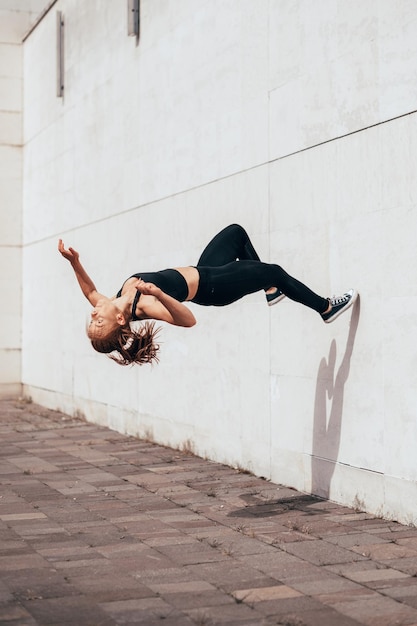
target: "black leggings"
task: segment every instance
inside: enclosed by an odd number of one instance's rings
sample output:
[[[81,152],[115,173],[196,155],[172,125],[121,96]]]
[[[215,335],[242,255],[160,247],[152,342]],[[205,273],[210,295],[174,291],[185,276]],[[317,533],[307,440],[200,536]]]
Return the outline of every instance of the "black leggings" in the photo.
[[[197,266],[200,276],[198,291],[192,301],[196,304],[210,306],[222,306],[227,305],[247,295],[258,291],[276,287],[291,299],[311,308],[320,313],[324,312],[328,307],[328,300],[316,294],[303,284],[286,273],[280,266],[261,262],[245,230],[237,224],[232,224],[224,229],[215,236],[207,246],[200,257]]]

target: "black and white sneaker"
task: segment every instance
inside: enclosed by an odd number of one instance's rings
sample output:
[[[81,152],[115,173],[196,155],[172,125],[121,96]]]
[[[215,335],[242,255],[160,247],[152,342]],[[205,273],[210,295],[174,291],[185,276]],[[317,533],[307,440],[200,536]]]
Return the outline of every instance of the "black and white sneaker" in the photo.
[[[273,292],[268,294],[268,293],[265,294],[268,306],[272,306],[276,304],[282,300],[286,297],[284,293],[278,289],[277,289]]]
[[[355,301],[358,295],[357,290],[352,289],[347,292],[341,296],[336,297],[334,296],[328,299],[332,307],[330,311],[326,313],[322,313],[321,316],[325,323],[329,323],[333,322],[336,318],[349,308]]]

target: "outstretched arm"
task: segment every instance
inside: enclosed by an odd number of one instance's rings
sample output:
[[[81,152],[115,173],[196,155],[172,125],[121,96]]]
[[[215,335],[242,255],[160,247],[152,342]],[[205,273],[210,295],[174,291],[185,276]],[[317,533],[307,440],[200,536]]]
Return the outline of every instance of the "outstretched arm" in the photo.
[[[98,293],[94,284],[79,260],[79,253],[71,247],[66,249],[62,240],[59,238],[58,249],[62,256],[70,262],[82,292],[92,305],[95,306],[97,302],[102,296],[102,295]]]
[[[136,288],[144,295],[153,295],[155,299],[140,305],[142,312],[146,317],[167,322],[174,325],[186,327],[191,327],[196,324],[196,320],[190,309],[174,298],[165,293],[158,287],[152,283],[146,283],[139,278]]]

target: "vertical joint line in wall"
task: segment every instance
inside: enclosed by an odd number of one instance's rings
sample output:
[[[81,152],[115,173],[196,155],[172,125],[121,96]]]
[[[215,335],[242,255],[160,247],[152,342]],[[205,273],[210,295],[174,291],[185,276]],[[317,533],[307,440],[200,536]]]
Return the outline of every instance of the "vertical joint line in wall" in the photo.
[[[268,165],[271,161],[271,149],[270,128],[271,124],[270,119],[270,113],[271,109],[270,104],[270,46],[270,15],[271,9],[270,0],[269,0],[268,4],[267,17],[267,57],[267,159]]]
[[[57,74],[56,93],[57,97],[63,97],[64,89],[64,20],[63,15],[61,11],[57,11],[57,19],[56,23],[57,33],[57,41],[56,52],[57,68],[56,66]]]
[[[268,204],[267,208],[268,216],[268,252],[269,262],[272,262],[271,257],[271,144],[270,133],[271,121],[270,117],[271,113],[270,100],[269,80],[270,74],[270,18],[271,4],[269,0],[268,4],[267,19],[267,80],[268,84],[267,95],[267,157],[268,161],[266,166],[267,168],[267,181],[268,189],[267,200]],[[269,326],[268,330],[269,338],[269,474],[271,477],[272,467],[272,448],[271,444],[272,440],[272,362],[271,352],[272,316],[269,311]]]

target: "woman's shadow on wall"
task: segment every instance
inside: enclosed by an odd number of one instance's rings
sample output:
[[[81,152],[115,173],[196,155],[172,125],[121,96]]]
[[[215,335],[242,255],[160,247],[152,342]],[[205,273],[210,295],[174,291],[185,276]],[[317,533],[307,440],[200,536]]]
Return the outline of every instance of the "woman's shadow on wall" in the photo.
[[[333,339],[330,346],[328,359],[323,358],[320,363],[317,378],[314,409],[313,437],[311,474],[312,478],[312,493],[327,499],[329,497],[331,481],[334,473],[340,446],[341,425],[343,410],[344,390],[349,374],[351,357],[359,321],[360,307],[359,296],[353,306],[349,332],[343,357],[337,372],[335,372],[337,351],[336,341]]]

